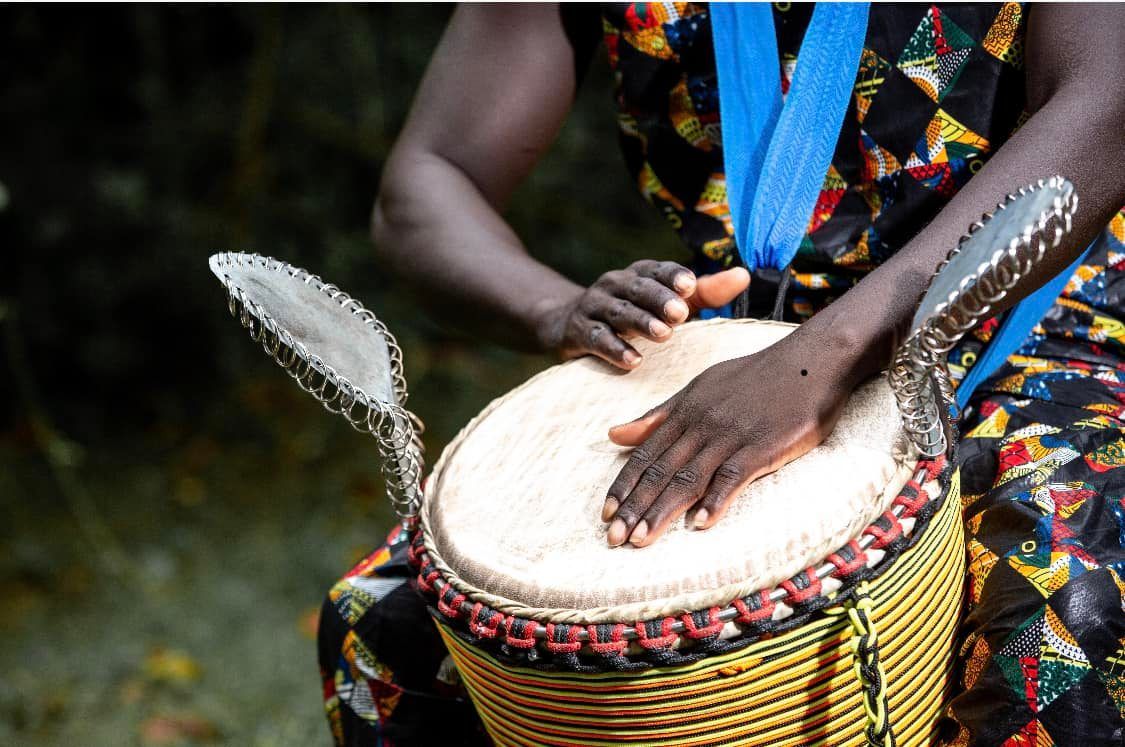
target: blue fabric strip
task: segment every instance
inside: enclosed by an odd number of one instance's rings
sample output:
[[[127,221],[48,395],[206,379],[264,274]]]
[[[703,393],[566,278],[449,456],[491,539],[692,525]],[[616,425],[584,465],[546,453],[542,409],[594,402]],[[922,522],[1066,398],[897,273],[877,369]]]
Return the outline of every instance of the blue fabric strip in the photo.
[[[1093,247],[1092,243],[1068,268],[1034,292],[1026,297],[1008,312],[982,354],[956,389],[956,400],[959,407],[964,409],[973,393],[985,379],[995,372],[1024,342],[1035,326],[1052,306],[1080,265]]]
[[[786,268],[798,250],[830,164],[853,87],[867,27],[868,3],[817,3],[802,43],[791,87],[783,106],[780,93],[780,68],[771,8],[767,3],[711,3],[711,15],[718,79],[727,194],[735,230],[735,239],[744,263],[752,271],[761,267]]]

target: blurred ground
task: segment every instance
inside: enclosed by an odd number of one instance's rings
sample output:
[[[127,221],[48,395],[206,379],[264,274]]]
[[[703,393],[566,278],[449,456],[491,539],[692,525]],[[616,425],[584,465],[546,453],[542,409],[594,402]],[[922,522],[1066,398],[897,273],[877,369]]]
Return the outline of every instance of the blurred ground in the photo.
[[[381,165],[449,10],[446,6],[387,5],[372,7],[117,7],[92,10],[3,7],[0,13],[0,222],[5,269],[0,283],[0,637],[0,743],[16,745],[324,745],[314,646],[316,610],[330,582],[389,528],[373,446],[294,388],[227,315],[221,290],[206,268],[206,256],[218,249],[257,250],[310,268],[362,299],[385,320],[403,343],[414,408],[427,423],[430,457],[485,403],[550,362],[451,336],[418,314],[410,296],[381,273],[371,257],[366,224]],[[508,215],[535,254],[581,281],[645,255],[674,256],[675,242],[630,186],[617,156],[607,71],[599,58],[557,146]]]

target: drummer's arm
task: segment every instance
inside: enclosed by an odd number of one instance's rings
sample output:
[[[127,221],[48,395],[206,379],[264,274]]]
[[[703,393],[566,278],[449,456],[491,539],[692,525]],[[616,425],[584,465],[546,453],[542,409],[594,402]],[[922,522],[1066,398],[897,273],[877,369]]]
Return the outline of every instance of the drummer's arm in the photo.
[[[457,9],[427,71],[407,123],[388,160],[373,217],[373,236],[381,260],[418,291],[418,299],[441,321],[525,349],[554,351],[568,358],[591,353],[627,370],[640,364],[641,356],[625,339],[641,335],[657,342],[670,338],[673,326],[686,320],[692,307],[722,306],[744,289],[750,278],[741,268],[698,279],[688,270],[672,262],[645,261],[605,274],[585,289],[532,258],[501,215],[511,195],[553,141],[573,103],[579,60],[565,32],[559,7],[553,4],[524,5],[463,5]],[[590,16],[585,30],[601,33],[596,17]]]
[[[1121,76],[1125,66],[1125,18],[1115,6],[1087,6],[1051,3],[1031,6],[1027,32],[1028,121],[1001,147],[987,164],[911,242],[814,321],[825,329],[845,329],[868,354],[858,364],[856,376],[863,379],[888,363],[900,334],[905,333],[921,292],[939,262],[974,220],[1017,188],[1057,173],[1073,182],[1080,199],[1072,230],[1057,251],[1047,256],[1036,271],[1014,289],[998,310],[1008,307],[1069,266],[1125,202],[1125,87]]]
[[[372,220],[372,232],[378,256],[401,278],[420,290],[419,300],[439,317],[460,324],[477,322],[504,342],[526,348],[536,346],[534,321],[544,306],[580,292],[577,285],[532,258],[500,214],[514,191],[554,140],[571,107],[576,91],[575,59],[555,5],[468,5],[458,6],[432,58],[407,121],[386,163]]]
[[[848,396],[861,381],[887,365],[935,268],[971,223],[1015,189],[1056,173],[1071,180],[1082,200],[1070,235],[1035,276],[1024,279],[1006,300],[1012,304],[1067,267],[1125,202],[1125,91],[1120,74],[1125,68],[1125,16],[1113,5],[1032,5],[1026,43],[1029,119],[915,239],[836,302],[766,351],[712,367],[667,401],[640,418],[609,431],[615,443],[636,447],[609,491],[602,517],[610,522],[609,544],[648,545],[686,510],[695,526],[706,529],[717,521],[743,486],[807,452],[829,435]]]

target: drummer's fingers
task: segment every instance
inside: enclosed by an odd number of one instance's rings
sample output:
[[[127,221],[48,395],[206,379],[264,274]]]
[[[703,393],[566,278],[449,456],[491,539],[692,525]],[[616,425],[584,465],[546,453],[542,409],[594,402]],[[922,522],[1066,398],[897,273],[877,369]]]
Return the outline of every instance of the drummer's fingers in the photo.
[[[695,292],[697,278],[693,272],[680,264],[668,261],[640,260],[630,265],[628,269],[640,276],[646,278],[650,278],[671,289],[684,298],[691,296]]]
[[[657,279],[632,272],[625,271],[621,273],[611,273],[604,276],[599,282],[606,292],[615,297],[629,301],[634,305],[648,312],[663,322],[670,324],[679,324],[686,320],[690,313],[689,305],[680,292],[672,286],[664,284]],[[696,286],[693,275],[690,286],[694,294]]]
[[[744,267],[736,267],[710,275],[706,275],[699,278],[696,292],[687,301],[694,310],[705,308],[718,308],[732,301],[749,286],[751,279],[749,272]]]
[[[632,423],[616,427],[617,430],[626,429],[639,423],[649,432],[646,438],[626,443],[623,439],[615,438],[615,430],[611,429],[611,439],[621,445],[635,445],[636,447],[608,490],[602,513],[602,521],[610,521],[614,516],[625,499],[648,468],[680,434],[680,430],[671,426],[664,427],[670,410],[667,402]]]
[[[626,342],[606,323],[584,317],[576,317],[571,322],[570,336],[574,347],[582,352],[594,354],[615,366],[627,370],[635,368],[641,363],[642,357],[633,347]]]
[[[707,447],[686,465],[678,470],[641,518],[646,528],[642,537],[635,531],[628,541],[635,546],[643,547],[651,544],[676,520],[697,502],[708,486],[711,476],[730,454],[730,448],[717,444],[712,444]]]
[[[666,420],[671,410],[674,401],[669,400],[639,418],[629,422],[611,427],[608,433],[609,439],[614,443],[621,446],[639,446]]]
[[[699,445],[691,438],[687,438],[681,433],[669,447],[637,475],[632,488],[621,500],[607,534],[607,541],[612,546],[623,544],[627,539],[636,545],[644,542],[650,528],[644,517],[651,506],[673,480],[685,480],[683,469],[699,452]],[[638,449],[643,450],[661,435],[661,430],[669,427],[667,422],[657,433]],[[675,433],[670,427],[668,432]]]
[[[711,527],[723,516],[733,499],[751,482],[780,468],[784,463],[784,459],[773,451],[757,448],[744,448],[721,462],[714,470],[711,482],[694,511],[689,517],[689,524],[696,529],[705,529]]]
[[[616,297],[605,292],[597,291],[586,294],[580,309],[589,318],[605,322],[611,326],[616,332],[627,337],[639,335],[658,342],[664,340],[673,333],[671,327],[648,312],[625,299]]]

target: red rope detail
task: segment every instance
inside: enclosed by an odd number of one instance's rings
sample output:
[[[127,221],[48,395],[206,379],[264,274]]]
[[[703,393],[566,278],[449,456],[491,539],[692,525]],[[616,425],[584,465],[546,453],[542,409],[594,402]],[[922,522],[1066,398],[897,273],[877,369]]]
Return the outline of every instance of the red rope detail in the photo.
[[[513,616],[505,618],[504,624],[506,635],[506,643],[513,648],[528,649],[535,647],[534,628],[534,624],[526,623]],[[516,635],[513,634],[513,628],[518,625],[523,632]]]
[[[901,493],[894,499],[893,504],[904,508],[902,517],[911,517],[927,504],[929,500],[928,494],[918,482],[911,480],[905,484]],[[907,495],[907,490],[914,490],[914,497],[912,498]]]
[[[551,622],[546,625],[547,636],[545,642],[545,646],[547,650],[556,653],[571,653],[576,652],[581,648],[582,644],[578,641],[578,637],[581,627],[577,625],[569,626],[565,633],[566,642],[560,642],[555,640],[555,633],[557,626]]]
[[[635,623],[635,628],[639,637],[636,643],[647,650],[670,647],[676,642],[677,636],[671,629],[675,621],[674,617],[667,617],[661,620],[661,634],[656,636],[648,636],[644,621]]]
[[[611,639],[605,642],[598,640],[597,625],[588,625],[587,630],[589,637],[589,648],[596,653],[603,654],[621,654],[628,647],[628,643],[624,638],[624,633],[626,626],[622,624],[615,624],[611,631]]]
[[[498,633],[498,627],[503,621],[504,615],[488,608],[491,615],[486,622],[482,623],[480,621],[481,612],[485,610],[484,605],[479,603],[475,603],[470,614],[468,626],[471,632],[475,635],[481,638],[495,638]]]
[[[925,468],[926,481],[937,479],[946,466],[946,456],[942,455],[930,461],[924,462]]]
[[[873,536],[877,540],[870,546],[875,549],[882,549],[902,536],[903,529],[897,517],[891,511],[887,511],[881,516],[887,519],[890,525],[889,529],[885,530],[874,523],[864,530],[864,534]]]
[[[822,584],[820,579],[813,568],[809,567],[803,573],[809,579],[809,583],[807,587],[803,589],[799,589],[793,579],[784,580],[780,585],[788,594],[787,601],[791,606],[805,602],[821,594]]]
[[[746,604],[742,598],[734,600],[733,606],[738,610],[739,614],[735,619],[738,623],[750,624],[770,619],[774,613],[775,604],[770,598],[769,593],[763,590],[757,593],[761,602],[761,606],[757,609],[752,609]]]
[[[685,613],[681,617],[685,627],[685,636],[691,639],[697,639],[709,637],[719,634],[722,630],[725,623],[718,618],[720,607],[712,607],[707,610],[708,618],[708,624],[703,627],[697,627],[692,613]]]
[[[867,557],[866,553],[862,551],[857,541],[852,540],[847,543],[847,547],[853,551],[854,555],[852,561],[847,561],[838,553],[833,553],[826,559],[838,569],[831,574],[836,578],[842,578],[858,571],[865,567],[867,562]]]
[[[453,595],[451,600],[447,603],[444,598],[449,595],[444,592],[438,596],[437,602],[439,611],[444,615],[452,619],[457,619],[462,616],[461,607],[462,603],[466,600],[466,595],[457,593]]]
[[[440,578],[441,575],[439,571],[434,570],[425,575],[419,573],[418,580],[419,588],[423,591],[429,593],[435,592],[434,581]]]

